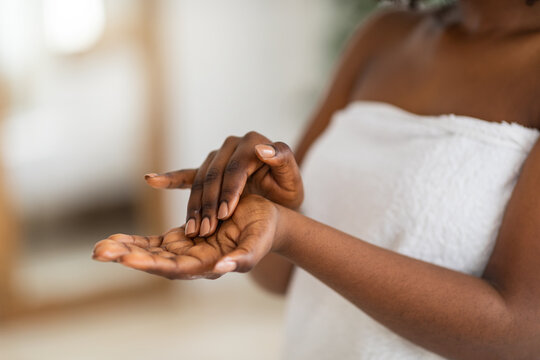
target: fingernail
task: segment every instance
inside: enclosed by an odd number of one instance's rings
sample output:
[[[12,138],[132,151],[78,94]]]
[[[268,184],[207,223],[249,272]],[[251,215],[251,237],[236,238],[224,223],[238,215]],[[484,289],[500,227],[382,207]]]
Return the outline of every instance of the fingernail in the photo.
[[[275,156],[275,150],[272,146],[266,145],[261,145],[263,144],[259,145],[256,145],[255,148],[259,155],[263,158],[271,158]]]
[[[223,219],[227,217],[229,212],[228,211],[227,201],[223,201],[220,206],[218,212],[218,219],[222,220]]]
[[[187,234],[193,234],[195,231],[196,226],[195,221],[194,219],[189,219],[189,220],[186,225],[185,232]]]
[[[235,261],[229,260],[222,260],[215,265],[214,270],[219,273],[223,273],[230,272],[236,270],[237,265]]]
[[[153,178],[158,176],[158,174],[156,173],[149,173],[144,175],[145,179]]]
[[[210,222],[208,218],[206,216],[202,221],[200,231],[200,235],[203,236],[207,235],[210,231]]]

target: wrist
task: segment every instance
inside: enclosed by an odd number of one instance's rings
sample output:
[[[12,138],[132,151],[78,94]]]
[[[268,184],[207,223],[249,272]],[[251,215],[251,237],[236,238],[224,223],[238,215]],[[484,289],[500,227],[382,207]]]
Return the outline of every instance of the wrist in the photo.
[[[281,204],[287,208],[296,212],[298,212],[303,202],[303,197],[299,197],[301,198],[297,198],[287,204]]]
[[[277,197],[267,194],[259,194],[259,195],[264,197],[278,205],[294,211],[298,211],[303,202],[303,194],[299,195],[295,195],[294,197],[287,197],[281,196]]]
[[[272,251],[281,255],[285,255],[289,247],[293,237],[293,224],[296,220],[297,212],[281,205],[275,204],[278,212],[278,220],[276,225],[276,229],[274,237],[274,245]]]

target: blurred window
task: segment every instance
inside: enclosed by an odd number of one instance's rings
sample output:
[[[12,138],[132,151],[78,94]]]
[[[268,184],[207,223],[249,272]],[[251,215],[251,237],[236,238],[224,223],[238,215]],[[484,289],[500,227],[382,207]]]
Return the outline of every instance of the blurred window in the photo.
[[[66,54],[81,52],[90,49],[100,38],[103,34],[105,26],[105,10],[103,0],[43,0],[43,10],[44,32],[46,45],[53,51]]]

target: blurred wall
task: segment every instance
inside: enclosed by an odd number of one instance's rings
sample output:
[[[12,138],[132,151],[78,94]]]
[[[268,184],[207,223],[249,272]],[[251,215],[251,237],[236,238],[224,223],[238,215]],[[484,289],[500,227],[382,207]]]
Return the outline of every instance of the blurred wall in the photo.
[[[331,1],[319,0],[276,0],[272,1],[252,0],[165,0],[163,4],[162,45],[167,85],[167,163],[169,169],[197,167],[211,150],[218,148],[228,135],[242,135],[250,130],[257,130],[274,141],[284,141],[294,146],[310,113],[313,109],[327,81],[329,57],[328,52],[332,23],[336,11]],[[184,222],[187,193],[167,194],[168,226],[177,226]]]
[[[167,170],[142,168],[147,135],[147,98],[144,66],[137,45],[126,41],[108,42],[89,53],[65,56],[50,50],[42,33],[44,6],[61,0],[0,0],[0,70],[6,74],[16,98],[5,122],[1,153],[6,165],[8,180],[23,216],[29,216],[70,212],[83,204],[90,206],[95,203],[124,201],[135,196],[142,185],[142,173]],[[330,0],[159,0],[159,37],[165,85],[163,102],[166,108],[165,154],[167,169],[199,166],[208,152],[219,146],[228,134],[242,135],[250,130],[259,131],[275,141],[282,140],[294,146],[306,120],[324,89],[334,54],[330,54],[336,26],[336,14],[343,10]],[[106,23],[108,35],[114,35],[139,14],[141,7],[138,1],[115,0],[105,2],[109,16]],[[184,220],[186,194],[167,194],[168,226],[177,225]]]
[[[0,0],[0,71],[9,85],[11,105],[2,128],[0,159],[5,160],[8,184],[2,188],[16,199],[21,215],[23,235],[10,243],[0,242],[0,292],[14,279],[17,303],[25,315],[10,322],[0,322],[0,359],[96,359],[122,356],[137,359],[181,354],[184,359],[213,359],[217,357],[241,359],[275,359],[279,350],[283,300],[257,290],[245,275],[231,274],[215,282],[167,282],[175,287],[165,287],[155,277],[112,264],[102,264],[90,260],[91,244],[112,232],[135,232],[141,218],[131,215],[144,188],[143,172],[198,166],[209,151],[218,148],[227,135],[257,130],[275,141],[280,140],[294,145],[326,85],[336,51],[336,29],[347,23],[342,15],[352,13],[343,0]],[[166,192],[166,223],[170,227],[183,224],[188,192]],[[58,51],[72,47],[77,28],[98,18],[97,42],[76,51]],[[165,157],[163,169],[147,169],[148,153]],[[154,137],[165,123],[163,152]],[[159,216],[158,206],[144,198],[142,205]],[[14,256],[10,245],[26,245]],[[99,19],[101,6],[105,9],[106,18]],[[45,217],[44,221],[33,221],[35,216]],[[0,307],[10,299],[0,298]],[[128,205],[108,208],[107,204]],[[0,231],[9,228],[0,222]],[[153,52],[157,40],[159,52]]]
[[[79,14],[77,7],[69,6],[69,1],[46,0],[0,0],[0,72],[8,81],[11,94],[11,105],[4,124],[0,153],[5,162],[7,179],[22,215],[30,217],[46,215],[50,217],[86,207],[126,200],[134,196],[143,171],[139,164],[144,148],[141,144],[146,114],[144,71],[139,47],[128,37],[121,38],[121,32],[138,7],[136,2],[116,1],[101,2],[109,7],[107,22],[95,24],[106,28],[95,30],[102,33],[108,28],[108,35],[121,39],[96,44],[87,51],[67,53],[58,48],[61,39],[48,39],[47,34],[55,29],[57,35],[77,31],[77,22],[87,22],[86,13]],[[100,1],[84,1],[80,5],[96,3]],[[82,32],[80,40],[85,40]]]

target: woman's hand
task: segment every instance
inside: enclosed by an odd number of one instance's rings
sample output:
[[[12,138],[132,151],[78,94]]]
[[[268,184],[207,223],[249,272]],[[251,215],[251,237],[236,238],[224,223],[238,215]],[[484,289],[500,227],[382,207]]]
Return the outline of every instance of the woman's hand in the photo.
[[[100,261],[109,262],[118,262],[129,267],[165,277],[171,279],[196,279],[201,278],[216,279],[225,273],[233,271],[246,272],[250,270],[270,251],[277,249],[280,245],[276,237],[276,231],[279,218],[279,209],[275,204],[259,196],[250,195],[242,198],[233,216],[227,220],[221,223],[215,234],[206,238],[201,237],[189,238],[185,235],[183,227],[173,229],[160,236],[142,236],[117,234],[97,243],[94,248],[93,258]]]
[[[144,177],[148,184],[156,188],[192,188],[188,204],[185,232],[188,237],[203,236],[208,236],[214,233],[218,225],[218,220],[226,220],[233,215],[242,194],[255,194],[263,196],[276,203],[292,209],[298,208],[303,200],[303,186],[299,170],[293,154],[289,147],[285,144],[280,142],[273,143],[267,138],[255,132],[250,132],[242,137],[227,137],[221,148],[210,153],[202,165],[197,169],[187,169],[161,174],[149,174]]]

